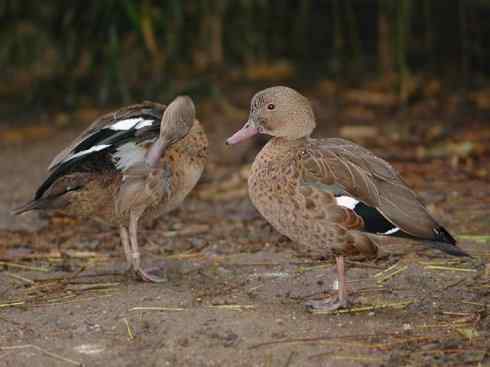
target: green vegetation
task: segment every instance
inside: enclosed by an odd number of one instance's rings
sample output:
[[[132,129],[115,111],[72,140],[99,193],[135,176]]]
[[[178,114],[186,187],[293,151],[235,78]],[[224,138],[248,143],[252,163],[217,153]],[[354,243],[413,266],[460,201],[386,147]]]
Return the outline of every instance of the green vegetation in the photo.
[[[408,97],[410,73],[429,73],[437,79],[449,79],[463,88],[489,71],[489,66],[484,61],[488,56],[488,44],[490,1],[476,0],[433,1],[425,0],[235,0],[170,0],[166,1],[136,0],[70,1],[55,0],[40,2],[25,0],[2,0],[0,4],[0,62],[3,71],[0,94],[22,96],[23,103],[45,102],[63,97],[63,103],[74,104],[85,98],[105,102],[164,96],[186,89],[213,85],[220,81],[241,78],[258,78],[257,73],[249,72],[258,66],[287,65],[288,72],[280,74],[282,78],[292,76],[299,78],[333,78],[350,83],[357,83],[368,76],[394,77],[394,88],[404,102]]]

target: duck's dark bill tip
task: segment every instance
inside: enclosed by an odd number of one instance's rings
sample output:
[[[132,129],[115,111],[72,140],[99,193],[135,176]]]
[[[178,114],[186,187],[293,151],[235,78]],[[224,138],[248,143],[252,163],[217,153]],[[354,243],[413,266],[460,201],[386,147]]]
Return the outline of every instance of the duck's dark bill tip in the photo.
[[[250,138],[254,136],[259,132],[256,128],[245,126],[230,137],[224,142],[228,145],[236,144],[242,141]]]

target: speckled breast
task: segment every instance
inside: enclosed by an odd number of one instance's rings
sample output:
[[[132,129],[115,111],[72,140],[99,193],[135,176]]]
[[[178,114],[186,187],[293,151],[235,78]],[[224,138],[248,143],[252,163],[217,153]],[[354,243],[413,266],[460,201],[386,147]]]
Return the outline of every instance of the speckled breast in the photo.
[[[301,229],[297,219],[299,215],[298,210],[302,207],[301,197],[297,195],[299,182],[299,173],[292,154],[281,155],[281,159],[274,159],[274,147],[268,144],[258,155],[252,167],[248,182],[249,190],[249,195],[253,204],[266,220],[277,230],[282,234],[300,243],[300,237],[298,233]]]
[[[161,203],[155,208],[150,210],[151,212],[150,216],[158,216],[169,212],[177,208],[199,181],[207,161],[208,140],[200,123],[196,120],[189,134],[181,141],[173,146],[165,158],[170,165],[172,174],[171,181],[171,193],[169,198]]]
[[[308,186],[302,181],[301,166],[296,159],[299,154],[298,149],[283,150],[269,143],[258,155],[253,165],[249,181],[249,195],[254,205],[267,221],[279,232],[294,241],[302,245],[302,250],[314,256],[323,256],[331,250],[342,252],[351,245],[353,240],[348,230],[335,222],[335,216],[337,212],[334,197],[330,194]]]

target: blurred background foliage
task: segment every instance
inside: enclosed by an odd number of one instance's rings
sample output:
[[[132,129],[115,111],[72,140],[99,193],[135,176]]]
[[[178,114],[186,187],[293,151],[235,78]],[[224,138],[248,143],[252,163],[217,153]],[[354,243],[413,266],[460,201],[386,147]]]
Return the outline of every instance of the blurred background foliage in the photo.
[[[82,103],[126,103],[139,99],[166,100],[176,93],[190,91],[194,94],[218,94],[224,84],[265,80],[293,80],[308,83],[324,80],[357,88],[367,80],[379,80],[402,105],[417,97],[421,85],[429,85],[435,90],[466,91],[484,86],[490,71],[490,65],[487,61],[490,54],[490,0],[267,0],[140,0],[62,1],[1,0],[0,5],[0,64],[2,68],[0,94],[4,102],[34,106],[49,105],[76,106]]]

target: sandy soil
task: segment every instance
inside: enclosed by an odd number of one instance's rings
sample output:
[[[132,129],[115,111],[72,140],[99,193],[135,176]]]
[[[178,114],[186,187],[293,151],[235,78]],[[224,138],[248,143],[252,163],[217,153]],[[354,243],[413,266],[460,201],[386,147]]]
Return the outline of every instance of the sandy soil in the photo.
[[[135,281],[124,274],[124,261],[116,230],[99,223],[82,223],[73,218],[49,217],[36,214],[15,218],[8,214],[8,208],[29,198],[42,176],[50,158],[84,126],[50,130],[41,137],[2,145],[0,195],[0,366],[268,366],[490,366],[488,304],[490,300],[490,280],[487,267],[490,259],[490,243],[472,236],[461,239],[461,247],[474,255],[475,259],[457,259],[401,241],[384,242],[391,255],[371,262],[349,261],[347,275],[357,309],[340,314],[310,314],[303,307],[303,301],[333,295],[332,285],[335,278],[333,258],[311,259],[303,255],[299,247],[276,233],[254,210],[246,195],[246,165],[235,163],[219,164],[212,160],[201,183],[182,208],[142,232],[143,259],[146,264],[165,264],[166,284],[147,284]],[[490,188],[487,181],[468,177],[448,167],[446,161],[394,162],[410,184],[422,193],[435,215],[457,235],[487,235],[490,222]],[[222,153],[221,141],[213,137],[214,157]],[[384,149],[391,153],[397,149],[388,144]]]

